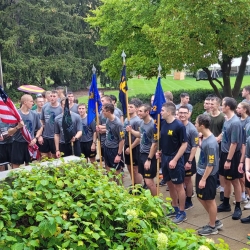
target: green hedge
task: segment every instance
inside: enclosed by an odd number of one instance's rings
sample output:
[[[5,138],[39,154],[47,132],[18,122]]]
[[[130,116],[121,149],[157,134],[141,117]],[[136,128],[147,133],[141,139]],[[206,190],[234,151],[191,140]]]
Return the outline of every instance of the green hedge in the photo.
[[[219,244],[215,244],[213,240],[196,235],[195,230],[185,230],[177,227],[164,215],[171,209],[171,205],[160,197],[152,197],[149,190],[142,190],[139,195],[132,195],[122,186],[110,181],[111,176],[105,176],[101,169],[97,170],[96,166],[87,163],[84,158],[77,162],[65,163],[61,166],[35,167],[30,171],[24,170],[11,172],[11,176],[4,182],[0,183],[0,250],[7,250],[72,250],[90,250],[94,249],[107,250],[179,250],[183,249],[198,250],[204,249],[221,250],[229,249],[228,245],[221,239]]]

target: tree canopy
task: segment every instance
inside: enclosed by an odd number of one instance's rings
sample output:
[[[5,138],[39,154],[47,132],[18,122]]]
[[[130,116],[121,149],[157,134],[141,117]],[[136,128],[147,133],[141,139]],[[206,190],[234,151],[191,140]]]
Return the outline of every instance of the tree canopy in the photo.
[[[247,0],[236,0],[224,1],[216,0],[212,1],[208,0],[188,0],[184,1],[180,0],[140,0],[136,1],[122,0],[102,0],[103,4],[93,11],[94,15],[86,19],[91,25],[100,29],[100,39],[98,44],[107,47],[109,55],[101,64],[104,71],[112,77],[116,77],[117,68],[120,66],[121,59],[120,55],[123,48],[127,54],[127,64],[128,72],[134,70],[148,77],[157,76],[157,64],[160,62],[166,72],[171,69],[180,70],[186,68],[192,71],[199,69],[205,70],[208,74],[208,79],[217,94],[219,95],[218,86],[222,87],[224,94],[228,96],[237,96],[240,89],[246,66],[250,49],[249,35],[250,27],[250,2]],[[233,88],[231,88],[230,81],[230,74],[232,59],[241,56],[242,58],[241,64]],[[212,64],[217,62],[221,65],[221,69],[223,74],[223,81],[212,79],[208,67]]]
[[[98,30],[90,28],[84,19],[89,11],[99,5],[99,0],[72,0],[68,1],[48,0],[44,1],[28,0],[0,0],[0,51],[2,56],[4,79],[4,83],[11,82],[14,87],[24,84],[33,84],[44,85],[47,77],[49,77],[54,81],[56,85],[68,85],[74,90],[89,85],[92,73],[91,70],[93,63],[100,70],[99,62],[104,58],[105,52],[105,48],[99,48],[94,44],[98,37]]]

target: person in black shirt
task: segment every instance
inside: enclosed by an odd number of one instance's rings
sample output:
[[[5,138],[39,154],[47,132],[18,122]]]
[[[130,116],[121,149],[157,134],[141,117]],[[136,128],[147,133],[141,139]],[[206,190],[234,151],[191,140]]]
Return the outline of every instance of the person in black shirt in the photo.
[[[175,119],[176,108],[174,104],[169,102],[162,105],[161,114],[163,120],[161,124],[160,139],[160,147],[161,151],[156,154],[157,158],[161,157],[161,162],[164,179],[166,178],[172,200],[172,205],[174,208],[176,210],[169,214],[170,218],[171,217],[175,216],[174,223],[179,224],[186,220],[185,205],[185,201],[186,197],[184,187],[183,185],[185,176],[184,161],[184,153],[187,147],[187,140],[186,131],[185,127],[179,120]],[[179,208],[178,205],[178,199],[179,201]]]

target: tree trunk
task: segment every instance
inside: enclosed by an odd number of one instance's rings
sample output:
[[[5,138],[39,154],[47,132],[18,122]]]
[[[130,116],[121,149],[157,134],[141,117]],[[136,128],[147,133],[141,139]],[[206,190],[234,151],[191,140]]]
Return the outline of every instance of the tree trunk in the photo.
[[[246,66],[248,59],[248,54],[250,53],[246,53],[242,54],[242,56],[241,63],[239,67],[239,71],[236,78],[232,92],[233,97],[236,98],[238,97],[242,83],[246,68]]]
[[[232,91],[230,83],[230,78],[231,64],[232,58],[225,55],[223,55],[223,61],[220,63],[223,77],[223,81],[224,85],[223,90],[224,95],[228,97],[232,97]]]
[[[211,73],[209,69],[205,67],[205,68],[202,69],[207,73],[208,79],[208,80],[214,91],[216,95],[220,98],[222,98],[220,93],[216,85],[215,85],[211,76]]]

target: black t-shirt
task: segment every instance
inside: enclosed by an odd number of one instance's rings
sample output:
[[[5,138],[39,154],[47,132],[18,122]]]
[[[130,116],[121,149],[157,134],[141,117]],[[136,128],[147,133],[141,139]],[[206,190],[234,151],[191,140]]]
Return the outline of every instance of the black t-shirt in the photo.
[[[177,153],[182,144],[182,143],[187,142],[186,130],[184,125],[179,121],[175,119],[172,123],[167,123],[164,119],[161,123],[160,140],[160,150],[161,148],[163,154],[166,155],[171,156],[175,156]]]

